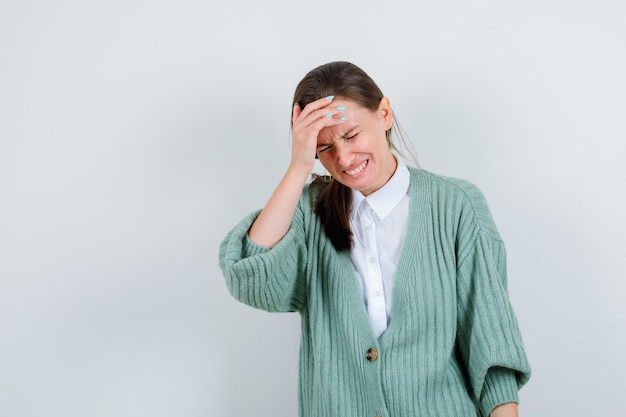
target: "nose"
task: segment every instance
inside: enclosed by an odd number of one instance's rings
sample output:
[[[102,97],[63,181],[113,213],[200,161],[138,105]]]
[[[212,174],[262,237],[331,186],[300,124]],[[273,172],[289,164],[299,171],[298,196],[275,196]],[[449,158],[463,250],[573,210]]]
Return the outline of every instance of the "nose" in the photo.
[[[337,146],[336,154],[337,158],[337,162],[341,165],[345,167],[350,166],[354,162],[355,158],[355,154],[351,150],[349,144],[343,142],[341,146]]]

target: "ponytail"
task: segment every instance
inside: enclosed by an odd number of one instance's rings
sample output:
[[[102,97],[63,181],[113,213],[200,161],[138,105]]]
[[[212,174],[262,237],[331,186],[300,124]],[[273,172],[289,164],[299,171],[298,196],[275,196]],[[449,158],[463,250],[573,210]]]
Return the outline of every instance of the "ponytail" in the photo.
[[[352,246],[352,234],[350,226],[350,214],[352,202],[352,192],[350,188],[340,183],[331,177],[314,174],[311,186],[319,190],[315,204],[315,213],[320,218],[324,231],[337,251],[349,251]]]

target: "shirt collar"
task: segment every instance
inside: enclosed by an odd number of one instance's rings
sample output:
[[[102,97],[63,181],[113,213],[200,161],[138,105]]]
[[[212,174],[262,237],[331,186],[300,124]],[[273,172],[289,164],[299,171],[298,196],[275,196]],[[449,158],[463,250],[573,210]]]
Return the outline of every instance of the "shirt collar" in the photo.
[[[397,164],[396,170],[388,182],[378,190],[366,197],[357,190],[352,190],[353,198],[353,203],[351,213],[351,220],[355,219],[358,209],[361,203],[366,200],[368,204],[380,219],[384,219],[399,203],[408,191],[410,183],[410,174],[406,165],[397,157]]]

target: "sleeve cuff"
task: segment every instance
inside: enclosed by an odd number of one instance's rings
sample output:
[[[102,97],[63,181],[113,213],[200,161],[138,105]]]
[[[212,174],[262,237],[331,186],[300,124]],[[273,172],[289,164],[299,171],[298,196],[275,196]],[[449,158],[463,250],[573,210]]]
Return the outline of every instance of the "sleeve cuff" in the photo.
[[[245,233],[243,240],[242,254],[244,258],[252,256],[269,251],[270,249],[269,247],[261,246],[256,244],[250,240],[248,233]]]
[[[489,369],[485,379],[483,389],[480,398],[480,407],[484,416],[488,416],[495,407],[502,404],[512,402],[519,403],[518,391],[518,387],[515,370],[499,367],[494,367]]]

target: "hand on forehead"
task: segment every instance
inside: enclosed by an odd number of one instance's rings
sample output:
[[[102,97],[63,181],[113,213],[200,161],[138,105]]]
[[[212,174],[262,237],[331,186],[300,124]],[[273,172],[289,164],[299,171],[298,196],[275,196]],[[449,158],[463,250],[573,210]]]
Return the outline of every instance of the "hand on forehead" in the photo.
[[[324,142],[341,139],[345,139],[350,133],[366,123],[370,118],[375,117],[374,113],[351,100],[340,98],[336,98],[333,102],[331,109],[332,117],[345,121],[340,124],[323,128],[320,132],[318,138],[318,143],[321,139]]]

